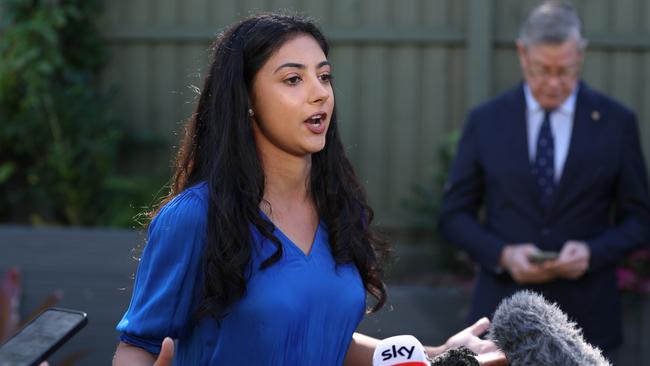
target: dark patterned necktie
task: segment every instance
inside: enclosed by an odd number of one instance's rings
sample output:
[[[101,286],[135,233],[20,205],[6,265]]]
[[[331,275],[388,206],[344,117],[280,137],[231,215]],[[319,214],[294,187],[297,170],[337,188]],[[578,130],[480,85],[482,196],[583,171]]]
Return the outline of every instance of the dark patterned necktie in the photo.
[[[545,208],[548,208],[556,187],[554,178],[555,174],[554,165],[554,142],[550,124],[550,116],[553,111],[545,110],[544,119],[538,135],[535,160],[532,168],[532,172],[540,191],[541,200]]]

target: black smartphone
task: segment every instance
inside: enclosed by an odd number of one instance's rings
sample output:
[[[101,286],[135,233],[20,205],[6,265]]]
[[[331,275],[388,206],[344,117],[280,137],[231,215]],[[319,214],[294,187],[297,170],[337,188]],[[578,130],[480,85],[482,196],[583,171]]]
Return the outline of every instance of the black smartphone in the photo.
[[[52,354],[75,334],[87,324],[87,317],[86,313],[74,310],[58,308],[47,308],[0,347],[0,366],[36,366]]]
[[[559,255],[557,252],[545,251],[539,251],[541,252],[532,253],[528,255],[528,260],[532,263],[540,264],[546,261],[552,260],[556,260],[557,259]]]

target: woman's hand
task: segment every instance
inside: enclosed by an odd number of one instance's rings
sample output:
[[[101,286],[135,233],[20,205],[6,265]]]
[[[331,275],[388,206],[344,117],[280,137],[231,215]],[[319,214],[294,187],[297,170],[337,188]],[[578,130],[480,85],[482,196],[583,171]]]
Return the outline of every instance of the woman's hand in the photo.
[[[505,355],[492,341],[480,339],[479,336],[487,331],[490,325],[490,321],[485,317],[480,319],[474,324],[449,338],[445,344],[445,349],[450,349],[464,346],[478,354],[477,359],[482,366],[491,366],[506,365],[507,361]]]
[[[162,343],[161,351],[158,356],[153,366],[171,366],[172,364],[174,352],[174,344],[172,338],[166,337]]]

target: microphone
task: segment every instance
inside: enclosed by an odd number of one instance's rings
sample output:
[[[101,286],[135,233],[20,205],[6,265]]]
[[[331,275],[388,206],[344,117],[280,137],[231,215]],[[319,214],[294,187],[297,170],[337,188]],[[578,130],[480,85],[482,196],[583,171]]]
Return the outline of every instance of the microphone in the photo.
[[[582,330],[563,313],[556,304],[549,303],[540,295],[528,290],[524,290],[516,293],[510,297],[503,300],[494,313],[488,336],[505,354],[511,366],[526,365],[601,366],[611,366],[609,362],[603,357],[600,350],[586,342],[582,335]]]
[[[373,366],[430,366],[430,364],[422,344],[412,335],[400,335],[387,338],[380,341],[375,348],[373,356]]]

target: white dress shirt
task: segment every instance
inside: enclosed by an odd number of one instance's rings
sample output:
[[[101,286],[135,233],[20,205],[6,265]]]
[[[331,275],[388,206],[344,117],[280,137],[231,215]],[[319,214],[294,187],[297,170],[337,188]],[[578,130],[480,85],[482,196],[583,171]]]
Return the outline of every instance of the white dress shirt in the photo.
[[[550,114],[550,125],[554,143],[554,166],[555,182],[558,183],[561,177],[568,153],[571,139],[578,86],[576,86],[571,95],[556,109]],[[528,85],[524,83],[524,91],[527,108],[527,124],[528,142],[529,158],[532,165],[535,160],[538,136],[544,117],[544,110],[535,99]]]

